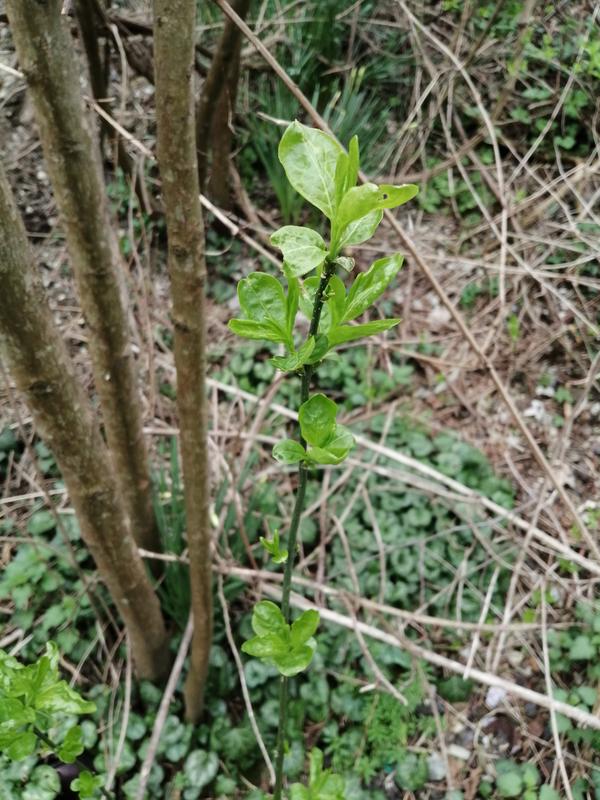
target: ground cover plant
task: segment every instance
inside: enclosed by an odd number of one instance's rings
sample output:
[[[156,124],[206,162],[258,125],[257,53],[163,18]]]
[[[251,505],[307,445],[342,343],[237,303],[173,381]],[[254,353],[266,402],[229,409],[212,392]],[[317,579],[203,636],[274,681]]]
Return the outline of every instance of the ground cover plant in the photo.
[[[36,88],[48,85],[41,99],[79,97],[100,153],[93,220],[78,203],[78,218],[114,231],[116,273],[123,278],[127,332],[137,389],[119,409],[137,412],[148,454],[143,496],[151,498],[155,543],[137,543],[168,635],[165,682],[143,680],[114,593],[97,570],[64,457],[20,396],[5,357],[0,374],[0,650],[4,652],[0,702],[0,797],[39,800],[78,796],[186,800],[269,800],[279,779],[285,800],[325,796],[350,800],[469,800],[505,798],[595,800],[600,794],[598,719],[598,419],[598,130],[598,11],[590,3],[385,0],[381,3],[212,1],[195,5],[187,0],[165,3],[156,17],[180,8],[176,48],[143,0],[24,2],[0,8],[0,128],[3,164],[33,252],[6,275],[0,295],[0,329],[21,333],[45,301],[81,388],[81,407],[99,425],[98,445],[75,447],[77,458],[103,452],[109,380],[99,393],[88,352],[95,326],[70,279],[79,252],[65,223],[65,194],[52,154],[79,135],[78,124],[44,126]],[[382,219],[371,238],[334,253],[341,231],[288,180],[278,143],[295,118],[334,154],[357,133],[364,176],[352,187],[419,185],[417,197]],[[174,352],[201,315],[206,327],[206,441],[210,480],[206,519],[213,576],[214,626],[206,673],[202,716],[192,723],[199,660],[190,656],[190,569],[203,561],[188,550],[190,523],[183,412],[199,432],[176,375]],[[171,187],[197,197],[191,142],[195,134],[202,210],[187,202],[196,243],[206,242],[206,313],[172,317],[167,257],[185,254],[181,239],[173,244],[169,167],[160,148],[166,118],[175,147],[188,143]],[[377,272],[394,272],[398,250],[406,262],[362,316],[341,321],[355,281],[364,288]],[[28,7],[25,24],[52,10],[45,34],[62,45],[25,52],[8,17]],[[294,327],[247,313],[254,283],[292,308],[299,293]],[[72,706],[35,709],[37,691],[14,675],[37,676],[42,671]],[[26,274],[41,279],[35,305],[6,304],[9,277]],[[61,87],[49,68],[37,84],[31,79],[41,55],[72,59],[68,74],[82,77]],[[338,263],[329,287],[316,336],[309,336],[319,278],[333,252]],[[308,401],[320,409],[311,442],[299,442],[308,419],[301,391],[304,370],[313,371]],[[308,473],[295,547],[288,542],[301,468]],[[186,117],[164,112],[164,96],[164,78],[172,79]],[[79,137],[76,174],[89,176],[94,154]],[[281,616],[285,569],[291,572],[288,621]],[[327,419],[338,428],[341,450],[317,426]],[[240,338],[227,325],[232,319],[265,338]],[[280,724],[281,671],[287,676],[286,723]],[[13,263],[22,246],[13,238],[0,267]],[[13,216],[0,219],[0,246]],[[126,530],[120,510],[111,530]],[[285,275],[282,260],[304,274]],[[301,189],[309,167],[294,174]],[[242,34],[232,10],[249,24]]]

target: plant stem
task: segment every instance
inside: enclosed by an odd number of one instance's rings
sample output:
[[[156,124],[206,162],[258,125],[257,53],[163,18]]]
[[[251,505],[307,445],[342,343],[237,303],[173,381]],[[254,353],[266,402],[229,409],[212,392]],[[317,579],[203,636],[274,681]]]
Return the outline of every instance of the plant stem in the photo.
[[[305,499],[308,476],[308,469],[301,463],[299,469],[299,482],[288,537],[288,556],[285,567],[282,589],[282,601],[281,608],[285,621],[290,624],[290,594],[297,539]],[[283,781],[283,764],[289,688],[289,679],[281,675],[279,690],[279,715],[277,741],[277,754],[275,767],[276,781],[273,800],[281,800]],[[319,285],[315,296],[309,332],[309,336],[317,336],[326,291],[330,280],[335,271],[335,265],[328,260],[324,265]],[[306,364],[303,370],[301,388],[301,404],[309,399],[310,384],[314,371],[314,365]],[[301,444],[305,443],[300,436]]]
[[[49,747],[54,754],[57,750],[57,745],[50,740],[50,738],[46,736],[47,735],[36,727],[32,730],[34,730],[35,735]],[[80,770],[89,772],[88,766],[82,761],[76,757],[73,762],[82,769]],[[99,787],[101,794],[108,800],[114,800],[113,795],[107,792],[104,787]]]

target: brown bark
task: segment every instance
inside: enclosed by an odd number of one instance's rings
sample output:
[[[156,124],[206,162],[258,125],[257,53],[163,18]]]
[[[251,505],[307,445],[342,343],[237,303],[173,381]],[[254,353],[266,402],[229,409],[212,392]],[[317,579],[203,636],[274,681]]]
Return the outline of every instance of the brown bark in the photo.
[[[226,188],[217,185],[217,178],[211,181],[213,191],[219,191],[221,197],[225,196],[229,197],[229,162],[231,147],[230,116],[235,105],[240,62],[241,32],[230,19],[226,17],[222,34],[203,85],[196,112],[196,141],[200,186],[203,191],[208,173],[208,160],[210,147],[216,145],[219,150],[218,159],[219,180],[225,182]],[[244,19],[250,6],[250,0],[237,0],[233,4],[235,10]],[[228,141],[223,143],[216,140],[222,132]],[[212,136],[213,120],[216,126]]]
[[[95,99],[101,106],[105,106],[109,93],[105,75],[105,71],[100,54],[98,38],[97,12],[94,0],[77,0],[75,6],[79,29],[86,54],[89,70],[92,92]],[[134,161],[129,154],[121,137],[107,121],[101,116],[100,120],[101,142],[100,148],[102,152],[102,139],[106,137],[115,151],[117,162],[127,180],[132,183],[142,211],[151,215],[152,209],[149,205],[142,183],[144,177],[139,174]],[[111,112],[108,106],[107,111]]]
[[[191,665],[185,687],[186,716],[191,721],[197,721],[201,714],[212,632],[212,610],[207,442],[207,419],[205,381],[205,295],[206,267],[204,253],[204,229],[200,203],[194,130],[193,70],[196,0],[154,0],[154,40],[158,161],[161,178],[168,239],[168,264],[171,284],[175,363],[177,371],[177,394],[190,567],[190,582],[194,632],[191,651]]]
[[[20,392],[24,394],[32,413],[36,427],[55,456],[80,524],[82,536],[90,551],[127,628],[137,671],[141,677],[154,679],[163,674],[168,664],[168,642],[159,603],[132,536],[115,475],[109,461],[109,455],[93,416],[90,404],[75,377],[73,366],[47,306],[42,287],[33,264],[24,228],[3,171],[0,167],[0,344],[0,352]]]
[[[108,443],[134,536],[139,545],[149,549],[158,549],[160,545],[151,502],[151,489],[146,448],[143,434],[139,390],[130,343],[122,267],[110,222],[98,151],[84,106],[79,83],[80,64],[75,54],[68,30],[68,20],[60,14],[61,0],[7,0],[7,9],[21,69],[25,74],[32,99],[46,161],[65,232],[83,313],[90,332],[89,347],[93,363],[96,388],[100,399]]]

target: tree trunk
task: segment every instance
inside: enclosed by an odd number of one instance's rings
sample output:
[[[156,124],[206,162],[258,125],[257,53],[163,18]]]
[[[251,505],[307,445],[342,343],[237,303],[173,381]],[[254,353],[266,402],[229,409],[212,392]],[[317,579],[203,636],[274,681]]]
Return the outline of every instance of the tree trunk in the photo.
[[[186,717],[195,722],[200,718],[212,633],[212,599],[211,586],[209,506],[209,482],[207,452],[207,420],[205,378],[205,295],[206,267],[204,253],[204,229],[200,203],[194,130],[193,101],[193,74],[196,0],[154,0],[154,41],[158,158],[168,237],[168,264],[171,283],[175,365],[177,370],[177,394],[190,567],[190,578],[194,632],[191,653],[191,665],[185,687]]]
[[[196,112],[196,141],[200,187],[203,192],[207,180],[209,151],[211,146],[217,144],[218,152],[216,156],[219,175],[211,179],[212,196],[229,197],[229,163],[232,136],[229,125],[237,94],[241,41],[241,33],[237,27],[230,19],[226,17],[222,34],[203,85]],[[249,9],[250,0],[237,0],[233,4],[235,11],[244,19]],[[221,132],[226,138],[225,142],[218,140]]]
[[[207,186],[207,192],[215,204],[227,210],[231,208],[232,202],[231,181],[230,177],[233,140],[234,135],[233,126],[239,79],[241,47],[242,40],[241,33],[236,26],[237,37],[234,42],[233,50],[227,72],[227,76],[218,99],[212,118],[210,134],[211,160],[210,174]],[[244,20],[249,8],[250,0],[240,0],[237,5],[237,12]],[[231,22],[228,17],[226,22]]]
[[[24,228],[3,171],[0,167],[0,352],[18,388],[25,396],[37,428],[56,458],[81,528],[82,537],[89,548],[99,571],[125,623],[130,639],[137,672],[141,678],[155,679],[163,674],[168,665],[169,655],[166,632],[158,600],[132,537],[116,477],[89,402],[75,377],[74,370],[45,300],[44,293],[32,260]]]
[[[93,363],[96,388],[100,398],[105,428],[118,483],[121,488],[134,537],[140,546],[157,551],[160,546],[151,500],[151,488],[146,447],[143,435],[139,388],[131,349],[121,261],[111,228],[98,151],[83,102],[79,79],[81,66],[74,51],[68,29],[68,19],[60,15],[62,0],[7,0],[7,10],[21,69],[25,74],[31,94],[45,157],[66,236],[69,253],[78,287],[82,310],[89,330],[89,347]]]

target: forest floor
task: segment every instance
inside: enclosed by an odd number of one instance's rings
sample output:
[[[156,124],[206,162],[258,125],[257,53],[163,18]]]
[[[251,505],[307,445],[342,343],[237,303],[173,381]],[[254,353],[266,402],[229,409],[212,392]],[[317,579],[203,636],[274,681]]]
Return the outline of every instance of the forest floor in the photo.
[[[598,334],[600,295],[597,273],[579,269],[594,262],[596,172],[574,186],[564,169],[555,188],[536,197],[539,180],[507,208],[509,234],[498,234],[502,213],[467,226],[453,196],[444,208],[407,207],[397,217],[488,361],[483,366],[417,262],[409,257],[381,311],[403,319],[396,332],[363,347],[349,347],[342,362],[325,363],[319,379],[343,408],[345,421],[364,437],[345,470],[326,470],[313,481],[304,527],[297,604],[301,592],[330,612],[320,656],[293,698],[291,714],[304,731],[289,747],[287,774],[300,775],[310,746],[320,745],[334,768],[350,776],[352,798],[432,798],[524,797],[531,800],[598,797],[600,735],[555,710],[547,690],[583,713],[599,716],[600,613],[596,597],[599,571],[586,569],[588,545],[556,487],[564,488],[596,542],[600,527],[600,400]],[[277,596],[258,537],[288,523],[294,477],[272,466],[269,450],[297,403],[294,389],[277,379],[264,348],[239,344],[225,325],[236,310],[235,281],[252,270],[274,267],[207,211],[211,447],[214,458],[215,573],[224,579],[224,594],[216,598],[217,626],[207,721],[195,732],[179,720],[181,698],[175,698],[151,784],[151,797],[194,798],[192,786],[206,786],[204,797],[233,797],[235,792],[266,789],[222,621],[220,602],[226,597],[238,646],[245,635],[252,595]],[[0,647],[34,658],[47,638],[58,640],[66,670],[100,708],[88,735],[97,770],[109,763],[124,717],[129,736],[119,769],[121,793],[133,798],[137,771],[159,698],[149,684],[137,687],[127,710],[122,696],[127,657],[111,648],[118,639],[107,620],[95,620],[84,600],[80,576],[67,563],[65,547],[74,548],[77,562],[89,567],[55,462],[31,427],[30,417],[6,381],[0,381],[0,565],[0,612],[3,618]],[[106,175],[132,306],[132,341],[137,355],[166,551],[180,554],[184,549],[181,491],[177,465],[175,392],[162,221],[139,214],[132,194],[107,159]],[[14,78],[1,86],[3,159],[18,200],[55,316],[90,395],[94,396],[84,325],[69,270],[67,253],[23,83]],[[228,215],[252,241],[260,242],[278,220],[277,206],[262,174],[245,183],[253,220]],[[152,93],[146,81],[129,76],[130,105],[121,123],[152,149]],[[274,692],[268,667],[247,665],[244,674],[266,741],[272,741]],[[354,253],[359,270],[386,253],[404,250],[395,231],[382,225],[376,239]],[[177,587],[181,564],[172,564],[163,579],[163,599],[176,630],[185,618],[186,598]],[[546,473],[489,371],[490,364],[550,467]],[[194,753],[216,754],[219,766],[199,778]],[[8,799],[24,779],[7,774],[0,786]],[[492,168],[479,163],[477,170],[491,190],[496,179]],[[386,689],[389,682],[409,701],[406,707]],[[506,152],[503,168],[509,175],[516,164]],[[396,638],[396,647],[377,639],[377,632]],[[535,168],[550,174],[555,166],[538,162]]]

